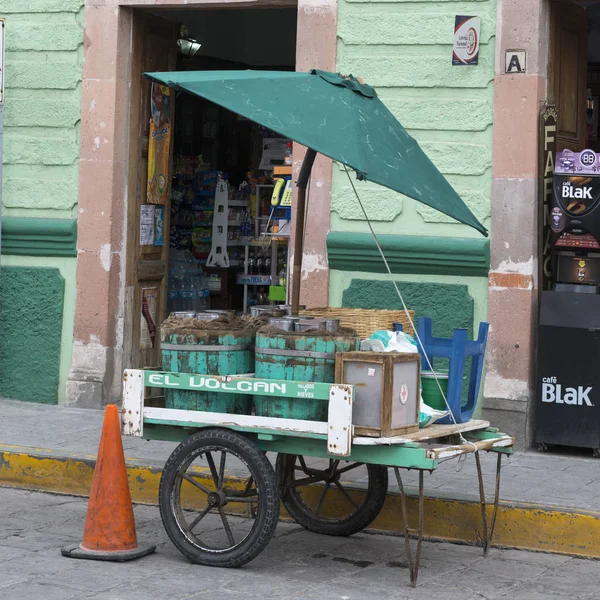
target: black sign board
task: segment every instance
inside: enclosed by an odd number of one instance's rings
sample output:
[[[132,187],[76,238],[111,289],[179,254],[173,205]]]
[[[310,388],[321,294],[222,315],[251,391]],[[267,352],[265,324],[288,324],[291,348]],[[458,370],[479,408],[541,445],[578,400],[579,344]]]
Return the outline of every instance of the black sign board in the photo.
[[[546,105],[542,110],[540,124],[540,165],[539,169],[540,177],[539,193],[540,217],[539,221],[542,225],[539,262],[540,266],[540,274],[541,290],[551,289],[551,217],[550,213],[552,201],[554,164],[556,149],[557,123],[557,112],[554,105]]]
[[[538,338],[538,361],[536,407],[536,441],[540,443],[600,449],[600,370],[597,365],[597,359],[600,355],[600,295],[544,291],[542,297]]]

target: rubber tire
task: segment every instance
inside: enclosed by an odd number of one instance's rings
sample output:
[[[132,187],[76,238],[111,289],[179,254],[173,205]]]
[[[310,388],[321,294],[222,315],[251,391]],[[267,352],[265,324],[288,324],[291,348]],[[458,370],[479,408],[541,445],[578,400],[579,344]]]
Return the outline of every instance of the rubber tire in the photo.
[[[366,464],[369,476],[369,486],[366,499],[357,512],[343,520],[334,522],[317,518],[313,515],[306,513],[291,494],[285,490],[282,491],[282,501],[287,511],[297,523],[309,531],[325,535],[346,537],[361,531],[370,525],[379,514],[387,497],[388,485],[388,468],[380,465]],[[286,455],[278,454],[276,465],[276,469],[281,485],[283,482],[283,460]],[[295,465],[296,455],[289,455],[291,460],[293,456]]]
[[[230,568],[240,567],[257,557],[267,546],[275,531],[278,522],[280,510],[279,491],[275,471],[266,456],[250,441],[242,435],[227,429],[212,428],[199,431],[182,442],[173,452],[166,463],[162,473],[159,489],[159,508],[164,527],[169,537],[178,550],[192,562],[200,565]],[[258,489],[259,503],[254,528],[248,537],[233,549],[220,552],[213,552],[198,547],[188,540],[179,528],[171,507],[171,497],[180,465],[194,452],[201,448],[217,444],[233,451],[246,461]]]

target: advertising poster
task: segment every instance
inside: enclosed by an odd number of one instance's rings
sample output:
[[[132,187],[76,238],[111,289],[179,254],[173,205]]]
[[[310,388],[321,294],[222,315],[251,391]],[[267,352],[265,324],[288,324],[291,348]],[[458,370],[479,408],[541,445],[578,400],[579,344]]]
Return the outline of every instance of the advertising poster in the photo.
[[[288,140],[281,138],[264,138],[262,141],[262,155],[259,167],[259,170],[263,170],[272,171],[275,166],[279,166],[284,164],[285,156]]]
[[[151,115],[149,136],[148,163],[147,202],[153,204],[165,204],[167,199],[170,155],[171,125],[169,117],[171,100],[171,90],[167,87],[152,82],[151,95]]]
[[[478,65],[478,59],[480,40],[480,33],[481,21],[480,17],[468,16],[456,16],[455,21],[454,40],[452,64],[457,66],[464,65]]]
[[[159,288],[142,288],[142,295],[141,320],[140,350],[148,350],[154,348],[156,337],[156,322]]]
[[[141,205],[140,220],[140,245],[154,245],[155,235],[155,205]]]
[[[164,206],[156,206],[154,212],[155,229],[154,234],[154,246],[163,246],[164,242],[164,218],[165,210]]]

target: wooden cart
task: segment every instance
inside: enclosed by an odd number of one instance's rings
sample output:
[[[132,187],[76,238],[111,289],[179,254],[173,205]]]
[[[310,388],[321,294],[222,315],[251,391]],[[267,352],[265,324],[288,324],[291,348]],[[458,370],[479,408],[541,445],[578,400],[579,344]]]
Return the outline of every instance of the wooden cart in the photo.
[[[275,530],[279,517],[281,500],[290,515],[306,529],[323,534],[345,536],[363,530],[374,520],[383,505],[388,489],[388,468],[392,468],[398,485],[411,584],[416,586],[423,535],[424,504],[423,477],[425,471],[433,472],[444,461],[475,452],[481,506],[483,553],[487,554],[497,515],[502,456],[512,452],[513,438],[490,427],[487,421],[474,420],[458,425],[435,425],[411,434],[386,438],[354,436],[352,422],[353,386],[347,385],[257,379],[244,376],[220,377],[128,369],[124,375],[124,390],[122,410],[122,434],[147,439],[181,441],[164,466],[159,491],[159,506],[165,529],[176,547],[191,561],[208,566],[238,567],[254,559],[267,545]],[[145,401],[147,388],[155,388],[285,397],[301,402],[328,402],[328,421],[322,422],[160,408],[154,396]],[[487,519],[485,494],[479,451],[495,452],[497,456],[496,479],[491,523]],[[409,528],[406,495],[400,469],[413,469],[419,472],[418,514],[416,528]],[[218,531],[202,529],[202,520],[209,513],[219,515],[222,526]],[[275,468],[266,453],[276,453]],[[411,548],[410,538],[416,539],[416,551]]]

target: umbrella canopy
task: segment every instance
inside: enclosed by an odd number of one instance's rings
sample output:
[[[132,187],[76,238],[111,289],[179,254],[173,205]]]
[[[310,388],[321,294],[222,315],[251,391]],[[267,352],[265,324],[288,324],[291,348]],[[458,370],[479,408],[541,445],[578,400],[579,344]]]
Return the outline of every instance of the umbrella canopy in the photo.
[[[314,70],[310,72],[242,71],[216,71],[147,73],[145,76],[170,87],[183,90],[204,98],[256,122],[286,137],[348,166],[357,172],[358,177],[382,185],[423,203],[487,235],[486,230],[414,140],[379,99],[374,89],[351,78],[328,72]]]

